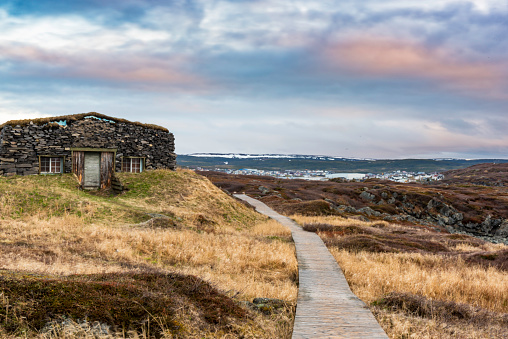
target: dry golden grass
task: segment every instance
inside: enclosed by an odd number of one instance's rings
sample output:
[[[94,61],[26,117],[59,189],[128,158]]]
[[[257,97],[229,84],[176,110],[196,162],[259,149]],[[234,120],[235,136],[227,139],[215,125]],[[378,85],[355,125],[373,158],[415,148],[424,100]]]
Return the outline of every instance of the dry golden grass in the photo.
[[[363,221],[355,219],[350,219],[338,216],[310,216],[296,215],[292,215],[291,218],[301,225],[306,224],[315,223],[320,224],[318,223],[328,224],[336,226],[349,226],[352,224],[359,226],[386,225],[385,226],[389,225],[389,223],[385,221],[379,221],[371,222]],[[397,225],[393,225],[391,226],[397,227]]]
[[[421,295],[431,299],[454,301],[460,303],[465,303],[498,312],[508,312],[508,274],[493,268],[484,268],[467,264],[461,259],[444,260],[442,256],[416,253],[352,253],[343,250],[329,249],[341,267],[354,293],[367,303],[371,302],[391,292],[405,292]]]
[[[505,338],[506,331],[502,326],[496,325],[490,325],[489,328],[479,328],[475,324],[453,323],[448,323],[444,322],[439,319],[428,319],[410,315],[402,312],[396,312],[375,308],[372,310],[376,318],[390,338],[440,339],[446,339],[450,338],[461,339],[482,339]]]
[[[353,292],[367,304],[378,301],[391,292],[405,293],[421,296],[429,300],[452,302],[477,307],[500,314],[508,313],[508,272],[492,267],[483,267],[466,262],[458,255],[447,255],[424,253],[383,253],[361,250],[353,252],[331,246],[329,250],[338,262]],[[423,318],[413,314],[371,306],[376,318],[391,338],[503,338],[506,334],[506,329],[494,321],[489,327],[443,320]],[[347,227],[352,225],[366,227],[374,226],[400,233],[408,227],[384,222],[365,222],[333,216],[321,217],[292,216],[291,217],[301,224],[326,224]],[[449,248],[450,253],[480,253],[484,251],[500,251],[506,249],[506,245],[485,243],[480,245],[473,243],[460,243]],[[444,245],[450,247],[449,238],[443,237]],[[436,234],[422,228],[421,234]],[[323,237],[332,235],[319,234]]]
[[[490,251],[497,251],[502,250],[506,248],[506,245],[502,244],[486,243],[479,247],[472,246],[467,244],[459,244],[454,247],[453,248],[454,251],[463,252],[478,252],[479,250]]]
[[[88,225],[73,217],[44,220],[21,221],[7,220],[0,221],[0,236],[4,245],[0,249],[0,268],[15,270],[27,270],[41,273],[65,275],[118,272],[125,271],[126,267],[132,270],[142,270],[147,266],[196,275],[217,284],[221,289],[238,291],[241,298],[267,297],[295,301],[297,291],[294,281],[297,269],[293,243],[281,240],[266,238],[271,236],[287,235],[287,231],[273,222],[262,222],[254,226],[252,234],[249,229],[238,231],[228,228],[220,232],[209,233],[190,230],[156,229],[127,226]],[[270,234],[270,228],[275,226],[274,232]]]
[[[297,293],[297,261],[289,230],[274,221],[267,220],[225,194],[207,180],[189,171],[168,172],[155,171],[146,174],[153,184],[149,187],[138,177],[128,174],[121,176],[124,182],[132,185],[130,191],[118,197],[98,197],[69,188],[68,178],[37,178],[31,183],[29,178],[18,178],[0,182],[0,228],[0,269],[23,271],[51,275],[63,275],[146,271],[152,269],[195,275],[212,283],[237,300],[251,300],[255,297],[277,298],[295,304]],[[283,337],[291,333],[292,319],[275,316],[270,319],[260,315],[258,321],[266,330],[264,334],[258,333],[252,337]],[[23,202],[19,199],[30,197],[35,190],[43,197],[49,197],[50,213],[42,207],[38,209],[32,206],[29,213],[25,211],[17,216],[15,212]],[[168,215],[172,223],[163,227],[153,227],[148,223],[132,223],[137,217],[132,217],[133,209],[137,214],[158,213]],[[63,186],[40,188],[40,181],[65,181]],[[16,187],[20,188],[18,196],[14,198],[11,193]]]
[[[466,263],[460,258],[445,258],[440,255],[413,253],[372,253],[364,252],[354,253],[334,248],[329,249],[343,270],[352,289],[362,300],[369,303],[388,293],[396,291],[422,295],[432,299],[448,300],[482,307],[496,312],[508,312],[508,274],[495,268],[484,268]],[[337,217],[314,217],[292,216],[298,223],[326,223],[339,226],[359,225],[364,226],[376,225],[381,222],[365,222]],[[505,245],[488,244],[481,248],[465,245],[457,245],[461,251],[474,251],[506,248]],[[393,224],[389,226],[395,229],[404,227]]]
[[[260,236],[270,236],[291,237],[291,232],[289,229],[273,219],[269,219],[263,222],[257,223],[252,229],[251,233]]]

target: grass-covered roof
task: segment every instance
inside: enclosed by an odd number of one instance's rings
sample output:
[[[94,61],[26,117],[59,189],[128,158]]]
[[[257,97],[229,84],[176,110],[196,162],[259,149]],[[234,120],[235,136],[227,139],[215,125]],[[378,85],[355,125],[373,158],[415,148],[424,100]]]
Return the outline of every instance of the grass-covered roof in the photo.
[[[94,112],[87,113],[82,113],[70,115],[51,117],[39,118],[35,119],[13,120],[8,121],[0,125],[0,129],[7,125],[14,126],[18,125],[23,126],[30,124],[30,122],[37,125],[42,125],[54,122],[65,121],[75,121],[85,119],[83,118],[92,116],[101,119],[110,120],[110,121],[126,123],[144,127],[162,131],[169,132],[167,128],[160,126],[152,124],[148,124],[137,122],[132,122],[125,119],[112,117],[100,113]]]

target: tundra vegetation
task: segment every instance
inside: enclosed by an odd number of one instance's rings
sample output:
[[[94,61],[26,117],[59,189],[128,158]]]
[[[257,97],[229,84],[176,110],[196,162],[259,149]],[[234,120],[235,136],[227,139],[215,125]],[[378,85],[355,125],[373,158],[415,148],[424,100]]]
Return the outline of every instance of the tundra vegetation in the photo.
[[[72,174],[0,178],[0,337],[87,338],[134,337],[193,338],[213,337],[224,338],[282,338],[290,336],[297,291],[297,264],[290,232],[282,226],[261,216],[212,185],[207,179],[187,170],[154,170],[138,174],[122,173],[117,174],[128,190],[118,195],[105,191],[80,191]],[[259,310],[251,301],[257,297],[281,299],[277,305],[266,305]]]
[[[462,214],[463,222],[476,223],[479,234],[487,234],[486,223],[482,223],[489,216],[506,221],[508,217],[508,190],[496,165],[491,168],[486,165],[462,171],[455,171],[448,182],[438,185],[401,184],[381,181],[360,182],[310,182],[299,180],[282,180],[266,177],[224,175],[220,173],[204,172],[216,185],[230,191],[243,192],[261,200],[279,212],[291,216],[308,232],[317,232],[340,265],[353,292],[366,303],[390,338],[508,338],[508,246],[494,243],[464,234],[447,232],[458,225],[440,224],[435,206],[440,203]],[[508,167],[504,166],[502,170],[506,175]]]
[[[333,216],[310,216],[293,215],[294,219],[306,230],[317,233],[323,240],[341,267],[353,292],[368,305],[390,338],[506,338],[508,333],[508,246],[501,244],[494,244],[465,235],[440,233],[417,226],[392,224],[384,221],[365,222]]]

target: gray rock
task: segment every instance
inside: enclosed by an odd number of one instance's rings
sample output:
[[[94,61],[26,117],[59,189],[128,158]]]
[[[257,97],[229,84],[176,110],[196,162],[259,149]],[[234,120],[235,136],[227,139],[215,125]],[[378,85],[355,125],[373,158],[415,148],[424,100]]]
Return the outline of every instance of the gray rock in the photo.
[[[261,194],[265,195],[269,193],[270,191],[269,189],[263,186],[259,186],[258,189],[261,193]]]
[[[372,209],[373,208],[368,207],[364,207],[357,210],[358,212],[366,214],[368,216],[381,216],[381,213]]]
[[[508,221],[504,221],[500,226],[496,232],[495,235],[499,237],[503,237],[508,238]]]
[[[268,298],[255,298],[250,306],[251,309],[254,309],[265,314],[270,314],[278,312],[280,309],[284,308],[288,305],[284,300]]]
[[[325,201],[332,205],[333,206],[337,204],[333,201],[333,200],[325,198],[324,201]]]
[[[357,215],[347,218],[349,219],[353,219],[362,221],[367,222],[371,221],[370,220],[370,219],[362,215]]]
[[[354,207],[345,205],[341,205],[338,207],[341,211],[342,210],[347,213],[357,213],[357,211]]]
[[[366,191],[363,191],[360,195],[361,198],[366,200],[371,201],[375,199],[375,195],[372,194]]]

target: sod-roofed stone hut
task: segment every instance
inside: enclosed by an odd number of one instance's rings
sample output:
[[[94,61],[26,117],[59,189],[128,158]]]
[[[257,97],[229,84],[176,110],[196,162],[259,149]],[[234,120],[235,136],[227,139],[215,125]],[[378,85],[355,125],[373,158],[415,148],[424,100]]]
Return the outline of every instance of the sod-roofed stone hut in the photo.
[[[47,118],[9,121],[0,126],[0,175],[16,175],[75,173],[83,188],[105,188],[110,186],[115,171],[132,172],[141,172],[147,169],[175,169],[176,159],[174,152],[174,136],[165,127],[120,119],[94,112]]]

